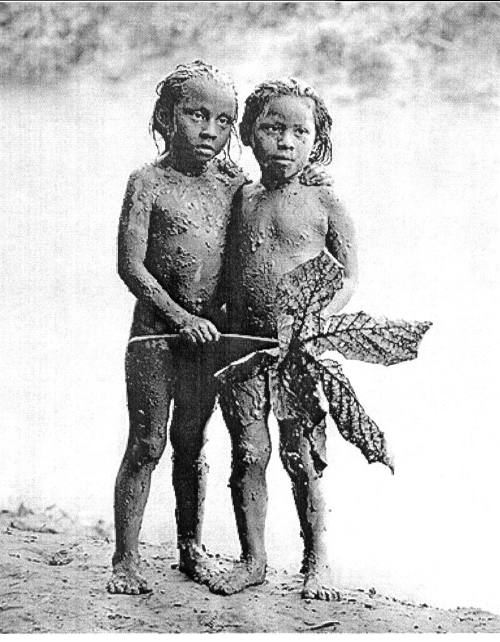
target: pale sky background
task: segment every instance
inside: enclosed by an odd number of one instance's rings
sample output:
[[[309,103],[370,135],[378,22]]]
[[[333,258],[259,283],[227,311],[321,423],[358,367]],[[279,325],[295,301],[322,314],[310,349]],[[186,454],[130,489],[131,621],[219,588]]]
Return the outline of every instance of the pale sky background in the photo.
[[[340,437],[332,424],[328,435],[329,463],[324,479],[331,516],[331,556],[340,588],[374,587],[381,593],[446,607],[475,605],[500,613],[499,488],[498,368],[500,200],[499,107],[470,104],[372,99],[361,102],[327,101],[334,120],[334,162],[331,168],[337,191],[354,219],[359,239],[360,284],[346,311],[362,310],[391,317],[434,321],[416,361],[389,368],[349,361],[344,367],[362,403],[385,433],[396,462],[395,477],[381,465],[368,465],[360,453]],[[116,275],[116,229],[128,173],[156,155],[147,127],[154,100],[154,86],[168,70],[155,63],[148,72],[114,86],[89,77],[36,90],[18,87],[1,90],[0,98],[2,252],[0,338],[0,392],[4,441],[0,454],[0,508],[16,508],[20,501],[37,509],[54,504],[87,522],[112,519],[113,484],[128,434],[123,364],[134,299]],[[211,467],[205,527],[205,543],[214,550],[237,555],[238,548],[227,481],[230,467],[229,439],[218,412],[209,425],[207,454]],[[270,500],[267,536],[270,565],[298,571],[301,546],[289,483],[275,448],[268,474]],[[158,543],[174,535],[174,512],[169,448],[155,474],[142,537]],[[228,65],[243,98],[256,82],[280,72],[272,58],[255,60],[249,55],[247,64]],[[256,165],[246,149],[240,162],[255,177]]]

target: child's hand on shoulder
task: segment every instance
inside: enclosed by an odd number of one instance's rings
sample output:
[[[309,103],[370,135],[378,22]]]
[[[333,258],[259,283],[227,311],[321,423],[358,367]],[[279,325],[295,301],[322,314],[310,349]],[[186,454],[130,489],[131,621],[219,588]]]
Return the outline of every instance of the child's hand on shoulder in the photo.
[[[306,165],[302,171],[299,178],[301,183],[307,186],[333,186],[333,177],[326,171],[322,165],[317,163],[310,165]]]
[[[189,315],[183,323],[179,333],[183,340],[193,345],[199,345],[219,340],[220,334],[215,325],[207,319],[193,315]]]

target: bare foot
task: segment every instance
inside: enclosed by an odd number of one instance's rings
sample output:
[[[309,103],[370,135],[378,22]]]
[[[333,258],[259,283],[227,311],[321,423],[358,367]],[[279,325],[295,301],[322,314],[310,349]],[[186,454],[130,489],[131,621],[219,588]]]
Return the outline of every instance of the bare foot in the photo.
[[[224,572],[219,573],[208,585],[211,592],[222,595],[230,595],[242,591],[246,588],[264,583],[266,574],[266,567],[265,563],[258,562],[255,560],[246,560],[244,561],[235,562],[232,568]]]
[[[315,599],[327,601],[336,601],[340,600],[340,595],[338,591],[332,587],[332,581],[330,569],[328,564],[308,561],[305,565],[304,582],[301,597],[305,599]]]
[[[112,575],[107,584],[107,591],[114,594],[121,594],[136,595],[151,592],[147,584],[146,580],[140,572],[140,562],[138,554],[130,552],[123,555],[118,558],[115,553],[113,560],[113,568]]]
[[[213,555],[209,554],[204,547],[192,543],[180,545],[179,570],[196,582],[200,584],[208,584],[215,576],[220,569],[219,563],[214,559]]]

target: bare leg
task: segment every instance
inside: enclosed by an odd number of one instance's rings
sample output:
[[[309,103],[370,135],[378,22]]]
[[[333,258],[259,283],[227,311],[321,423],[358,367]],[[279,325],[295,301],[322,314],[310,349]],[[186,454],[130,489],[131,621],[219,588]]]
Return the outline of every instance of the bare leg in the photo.
[[[230,482],[234,509],[242,552],[240,563],[236,562],[230,570],[220,574],[209,583],[210,590],[215,593],[227,595],[241,591],[247,587],[264,583],[267,560],[264,535],[267,506],[267,489],[265,475],[271,452],[271,444],[267,424],[269,405],[265,377],[259,377],[239,387],[235,387],[221,397],[221,404],[232,442],[232,473]]]
[[[109,592],[114,593],[139,594],[150,591],[141,572],[138,550],[138,539],[150,487],[151,475],[163,452],[166,444],[166,433],[170,401],[173,389],[172,358],[168,348],[160,343],[145,342],[133,344],[127,352],[126,364],[127,387],[130,428],[128,444],[117,477],[115,489],[115,518],[116,548],[113,558],[113,572],[107,586]]]
[[[179,570],[195,581],[204,584],[214,575],[216,567],[212,558],[206,552],[202,544],[202,526],[206,493],[206,480],[208,468],[203,451],[206,424],[214,408],[216,393],[212,374],[214,370],[210,351],[208,355],[201,351],[197,354],[190,354],[188,350],[185,355],[180,355],[177,361],[178,369],[178,380],[175,395],[175,403],[170,436],[173,449],[173,484],[176,497],[176,512],[179,558]]]
[[[325,426],[324,421],[313,428],[308,426],[310,437],[305,436],[304,423],[297,420],[285,420],[280,422],[280,457],[291,479],[294,498],[301,528],[301,533],[304,543],[304,556],[302,570],[304,574],[304,584],[301,597],[324,600],[332,600],[339,599],[339,594],[332,586],[332,578],[328,560],[326,536],[325,505],[320,480],[321,472],[325,465]]]

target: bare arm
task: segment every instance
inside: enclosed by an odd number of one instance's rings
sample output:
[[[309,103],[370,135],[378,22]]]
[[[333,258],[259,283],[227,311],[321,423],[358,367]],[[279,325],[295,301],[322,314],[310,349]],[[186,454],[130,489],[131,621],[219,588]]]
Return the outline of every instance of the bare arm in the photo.
[[[332,302],[328,307],[329,312],[336,313],[343,309],[353,295],[357,282],[358,275],[357,258],[357,245],[353,222],[343,206],[329,189],[328,192],[330,203],[328,218],[328,229],[326,239],[326,248],[344,267],[345,273],[342,289],[336,294]]]
[[[129,179],[120,217],[118,239],[118,273],[131,292],[139,299],[153,305],[164,318],[177,330],[185,334],[187,340],[193,343],[204,343],[218,338],[218,332],[211,322],[192,315],[170,297],[168,293],[145,267],[144,263],[147,248],[150,218],[155,192],[155,181],[146,174],[147,169],[132,173]]]
[[[146,176],[144,170],[132,174],[129,179],[120,217],[118,239],[118,273],[131,292],[139,299],[154,305],[161,315],[177,328],[182,327],[183,323],[190,315],[170,297],[144,265],[147,247],[150,216],[154,195],[155,184],[153,180]]]
[[[228,299],[230,295],[230,275],[234,268],[237,257],[235,253],[235,246],[236,220],[239,215],[243,194],[244,185],[241,185],[234,195],[231,207],[231,213],[226,232],[226,243],[223,258],[223,265],[217,291],[217,304],[221,306],[225,305],[227,308]]]

